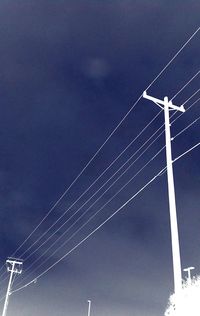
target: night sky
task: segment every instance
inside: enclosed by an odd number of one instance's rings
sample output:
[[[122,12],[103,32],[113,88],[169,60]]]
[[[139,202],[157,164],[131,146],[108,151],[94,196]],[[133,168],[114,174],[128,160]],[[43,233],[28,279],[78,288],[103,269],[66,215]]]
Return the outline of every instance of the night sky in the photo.
[[[154,160],[148,162],[165,144],[164,133],[155,140],[154,132],[164,124],[164,113],[156,105],[142,98],[109,140],[75,182],[76,178],[143,92],[199,26],[200,4],[199,0],[150,0],[73,0],[25,0],[1,0],[0,5],[0,172],[0,258],[2,268],[0,272],[0,298],[5,295],[8,278],[4,264],[9,255],[24,259],[23,273],[15,279],[13,290],[32,280],[57,261],[114,212],[166,165],[164,149]],[[41,315],[76,316],[87,315],[87,299],[92,301],[91,316],[163,316],[169,296],[173,291],[173,277],[171,247],[167,183],[165,172],[84,243],[30,286],[11,295],[7,316]],[[174,171],[182,267],[195,266],[195,274],[200,274],[200,208],[200,171],[199,156],[199,146],[174,164]],[[200,30],[185,48],[148,90],[148,94],[163,99],[165,95],[171,98],[199,71]],[[198,121],[172,141],[173,154],[175,158],[200,141]],[[172,126],[172,137],[200,116],[199,101],[181,116],[177,113],[172,117],[177,119]],[[172,101],[177,105],[181,105],[200,88],[200,74]],[[120,157],[78,201],[74,203],[141,131],[154,118],[152,123]],[[19,250],[15,252],[49,211],[53,207],[50,214]],[[199,92],[185,104],[186,111],[200,96]],[[112,198],[133,176],[134,178],[119,194]],[[71,187],[55,207],[55,203],[74,181]],[[120,179],[109,189],[109,185],[121,175]],[[129,163],[120,168],[130,157]],[[147,145],[155,141],[147,150]],[[92,215],[92,220],[85,224]],[[49,229],[56,220],[56,225]]]

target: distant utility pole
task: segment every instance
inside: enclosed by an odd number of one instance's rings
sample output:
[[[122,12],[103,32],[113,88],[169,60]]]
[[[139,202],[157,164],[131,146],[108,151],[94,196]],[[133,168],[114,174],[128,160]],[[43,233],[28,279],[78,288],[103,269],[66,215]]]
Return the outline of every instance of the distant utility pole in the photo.
[[[88,316],[90,316],[91,312],[91,300],[88,300]]]
[[[185,272],[187,272],[188,275],[187,276],[188,283],[191,284],[191,270],[194,270],[196,268],[194,267],[189,267],[182,270]]]
[[[163,109],[164,106],[165,129],[166,151],[167,169],[168,191],[169,200],[170,222],[171,232],[172,254],[173,262],[174,284],[174,289],[175,295],[179,294],[182,288],[182,279],[181,266],[180,251],[179,240],[177,220],[176,206],[175,193],[174,183],[173,170],[172,150],[171,149],[171,137],[170,124],[169,111],[174,110],[178,111],[185,112],[183,105],[179,107],[175,105],[165,97],[163,101],[156,98],[149,96],[144,90],[143,97],[152,101],[156,104]]]
[[[10,271],[10,276],[8,286],[6,295],[4,305],[2,316],[6,316],[8,304],[9,298],[10,293],[11,295],[11,289],[13,281],[13,278],[15,274],[21,274],[22,270],[22,266],[23,262],[21,260],[13,258],[9,258],[6,260],[7,270],[9,273]]]

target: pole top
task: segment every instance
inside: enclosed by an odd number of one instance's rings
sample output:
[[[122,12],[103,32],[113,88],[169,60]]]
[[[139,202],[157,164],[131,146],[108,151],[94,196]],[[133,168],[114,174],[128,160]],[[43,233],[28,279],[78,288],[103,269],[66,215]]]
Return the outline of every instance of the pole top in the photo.
[[[184,268],[183,271],[187,272],[187,271],[195,269],[195,267],[187,267],[189,268]]]
[[[9,272],[13,271],[15,273],[20,274],[22,273],[23,261],[23,260],[15,258],[10,257],[6,260],[7,270]]]
[[[169,101],[168,102],[168,97],[165,97],[164,100],[161,100],[151,96],[147,95],[147,92],[145,91],[144,90],[143,95],[144,98],[154,102],[156,104],[160,107],[163,108],[162,106],[165,106],[167,102],[167,104],[170,110],[177,110],[175,111],[185,112],[185,109],[183,105],[179,106],[174,105],[171,100]]]

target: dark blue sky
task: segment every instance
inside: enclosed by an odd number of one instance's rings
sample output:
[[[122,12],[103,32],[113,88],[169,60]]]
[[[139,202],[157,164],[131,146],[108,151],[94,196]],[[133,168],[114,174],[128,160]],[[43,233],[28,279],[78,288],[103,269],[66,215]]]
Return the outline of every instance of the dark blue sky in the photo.
[[[1,265],[18,248],[80,172],[145,89],[199,26],[200,1],[125,0],[107,1],[72,1],[62,0],[52,1],[40,0],[36,1],[2,0],[0,6],[0,98],[1,102],[0,131],[0,191],[1,206],[0,253]],[[79,316],[87,313],[87,299],[92,299],[92,316],[159,316],[163,314],[169,294],[173,289],[172,265],[166,177],[165,173],[84,244],[40,279],[37,283],[11,296],[8,315],[38,315]],[[23,256],[22,255],[47,228],[73,203],[160,110],[152,102],[142,99],[117,131],[47,219],[16,254],[25,259],[43,240]],[[119,190],[164,144],[163,135],[152,146],[79,222],[48,252],[31,268],[32,274],[25,280],[30,280],[43,271],[68,251],[129,198],[166,164],[164,151],[141,173],[81,231],[51,258],[51,253]],[[200,180],[199,149],[195,149],[192,153],[178,161],[174,166],[182,266],[194,265],[198,274],[200,267],[199,244],[200,240],[199,189]],[[172,97],[199,69],[200,31],[147,92],[161,99],[166,95]],[[162,124],[164,119],[163,112],[109,171],[63,218],[62,223],[79,208]],[[177,156],[199,141],[199,122],[173,141],[173,157]],[[171,127],[173,136],[200,115],[198,102]],[[15,281],[16,287],[28,275],[27,268],[61,235],[61,231],[24,262],[24,274]],[[178,105],[188,99],[199,87],[199,76],[173,101]],[[6,281],[1,277],[1,296],[5,294]],[[186,109],[200,97],[200,92],[185,105]],[[37,271],[33,269],[48,259]],[[80,212],[87,210],[87,204]]]

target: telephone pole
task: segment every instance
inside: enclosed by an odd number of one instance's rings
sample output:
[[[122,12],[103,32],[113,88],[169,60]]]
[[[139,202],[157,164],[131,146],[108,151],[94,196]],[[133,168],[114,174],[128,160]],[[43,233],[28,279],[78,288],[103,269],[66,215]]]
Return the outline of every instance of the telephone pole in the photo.
[[[11,289],[13,281],[13,278],[15,274],[21,274],[22,270],[22,266],[23,262],[21,260],[13,258],[9,258],[6,260],[7,270],[9,273],[10,271],[10,276],[8,286],[6,295],[4,305],[2,316],[6,316],[8,304],[9,298],[10,293],[11,295]]]
[[[187,272],[187,280],[190,285],[192,283],[191,274],[191,270],[194,270],[196,268],[194,267],[189,267],[182,270],[185,272]]]
[[[88,316],[90,316],[91,310],[91,300],[88,300]]]
[[[160,100],[151,96],[147,95],[146,91],[144,91],[143,96],[145,98],[152,101],[164,110],[165,128],[166,153],[167,169],[168,191],[169,202],[170,222],[171,233],[172,253],[173,264],[174,284],[174,290],[176,298],[180,292],[182,288],[182,279],[181,266],[180,251],[177,218],[176,206],[175,193],[174,183],[173,170],[173,165],[171,145],[171,137],[169,111],[174,110],[178,111],[185,112],[183,105],[179,107],[175,105],[165,97],[164,100]]]

